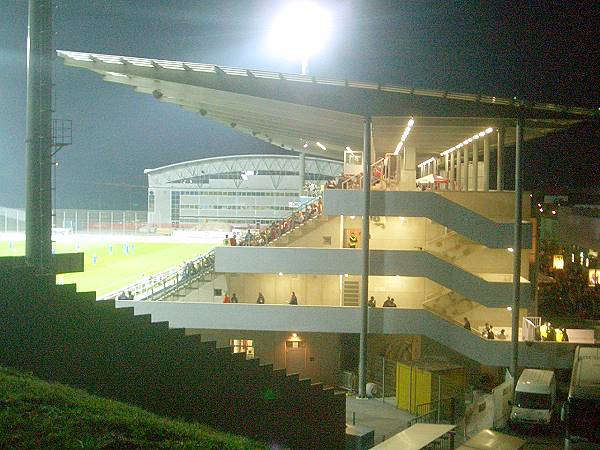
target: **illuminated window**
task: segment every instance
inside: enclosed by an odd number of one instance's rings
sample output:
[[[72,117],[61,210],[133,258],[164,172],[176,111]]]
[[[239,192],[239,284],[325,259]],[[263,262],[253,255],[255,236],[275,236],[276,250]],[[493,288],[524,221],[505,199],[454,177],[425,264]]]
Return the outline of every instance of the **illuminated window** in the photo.
[[[552,265],[553,269],[560,270],[564,269],[564,260],[563,255],[554,255],[553,258],[553,263]]]
[[[233,353],[246,353],[246,359],[253,359],[255,355],[254,351],[253,340],[243,339],[230,339],[230,345],[233,349]]]

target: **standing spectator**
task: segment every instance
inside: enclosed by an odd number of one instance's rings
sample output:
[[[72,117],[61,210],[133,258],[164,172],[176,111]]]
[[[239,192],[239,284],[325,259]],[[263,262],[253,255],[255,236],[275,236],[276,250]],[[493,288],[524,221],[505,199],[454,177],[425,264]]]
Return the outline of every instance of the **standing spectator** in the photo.
[[[229,245],[231,246],[235,246],[237,245],[237,241],[234,233],[231,238],[229,240]]]
[[[471,329],[471,325],[467,317],[464,317],[464,325],[463,325],[465,329],[470,331]]]
[[[289,303],[291,305],[298,305],[298,300],[295,293],[296,292],[292,292],[291,297]]]
[[[229,246],[230,244],[230,242],[228,234],[226,234],[224,239],[223,240],[223,245],[225,246]]]
[[[234,294],[233,292],[233,294],[230,300],[231,303],[237,303],[239,302],[237,297],[235,292]]]
[[[490,329],[490,325],[487,323],[485,323],[485,326],[482,332],[482,337],[484,338],[488,338],[488,334]]]
[[[383,307],[397,307],[397,305],[395,303],[395,302],[394,298],[389,298],[388,296],[388,299],[383,303]]]
[[[256,302],[258,304],[264,304],[265,302],[264,296],[263,296],[262,292],[259,292],[258,295]]]
[[[556,336],[557,336],[555,328],[550,324],[549,323],[547,334],[547,341],[555,342],[556,340]]]
[[[223,303],[231,303],[231,301],[229,296],[226,291],[223,298]]]
[[[487,339],[488,339],[492,340],[496,338],[495,337],[493,330],[493,327],[490,323],[489,328],[487,335]]]

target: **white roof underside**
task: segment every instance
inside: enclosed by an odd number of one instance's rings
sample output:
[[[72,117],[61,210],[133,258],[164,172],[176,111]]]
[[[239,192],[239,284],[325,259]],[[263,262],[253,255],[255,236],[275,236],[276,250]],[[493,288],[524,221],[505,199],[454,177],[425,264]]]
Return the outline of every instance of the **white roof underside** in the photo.
[[[416,149],[419,161],[435,156],[488,127],[506,129],[506,146],[515,142],[514,121],[516,111],[526,111],[526,140],[536,138],[573,124],[594,114],[591,110],[564,107],[542,103],[531,103],[488,96],[413,89],[390,85],[348,81],[193,63],[65,51],[58,51],[66,65],[88,69],[100,74],[107,81],[129,85],[139,92],[153,95],[161,101],[172,103],[284,149],[299,151],[341,160],[346,146],[360,151],[363,144],[363,117],[371,114],[373,121],[373,148],[379,154],[394,152],[410,117],[416,121],[404,145]],[[316,146],[319,141],[327,150]],[[491,148],[496,142],[491,139]]]

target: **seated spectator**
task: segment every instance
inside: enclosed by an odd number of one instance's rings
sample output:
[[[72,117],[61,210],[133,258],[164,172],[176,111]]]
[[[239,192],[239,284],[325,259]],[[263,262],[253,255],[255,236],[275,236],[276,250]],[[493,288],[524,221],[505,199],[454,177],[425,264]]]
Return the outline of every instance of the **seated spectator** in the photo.
[[[295,293],[296,292],[292,292],[291,297],[289,303],[291,305],[298,305],[298,300]]]
[[[124,290],[123,292],[120,293],[118,297],[118,300],[127,300],[129,299],[127,294],[126,294]]]
[[[262,292],[259,292],[256,302],[258,304],[264,304],[265,302],[264,296],[263,296]]]
[[[223,245],[225,246],[229,246],[230,244],[230,240],[228,234],[226,234],[224,239],[223,240]]]
[[[502,340],[507,340],[507,335],[506,337],[505,330],[503,329],[501,329],[500,333],[497,337],[497,339]]]
[[[490,323],[489,329],[487,335],[487,339],[488,339],[492,340],[496,338],[495,337],[493,330],[493,327]]]
[[[223,303],[231,303],[230,297],[229,297],[227,293],[225,293],[223,299]]]
[[[233,292],[233,294],[230,300],[231,303],[237,303],[239,302],[237,297],[235,292],[234,294]]]
[[[376,301],[374,297],[375,296],[371,296],[369,300],[368,301],[368,307],[376,307]]]

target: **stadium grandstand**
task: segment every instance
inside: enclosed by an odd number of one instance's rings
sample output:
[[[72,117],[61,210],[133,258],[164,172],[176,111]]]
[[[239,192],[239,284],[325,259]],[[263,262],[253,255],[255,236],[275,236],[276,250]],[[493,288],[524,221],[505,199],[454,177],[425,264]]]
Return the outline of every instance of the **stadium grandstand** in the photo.
[[[342,162],[323,158],[306,157],[304,161],[296,156],[288,155],[237,155],[202,159],[178,163],[144,171],[148,176],[148,226],[156,228],[196,228],[205,223],[264,225],[280,220],[306,202],[318,195],[323,184],[341,174],[343,167]]]

